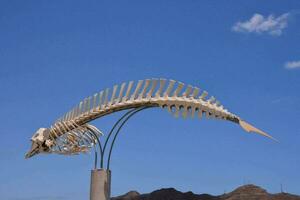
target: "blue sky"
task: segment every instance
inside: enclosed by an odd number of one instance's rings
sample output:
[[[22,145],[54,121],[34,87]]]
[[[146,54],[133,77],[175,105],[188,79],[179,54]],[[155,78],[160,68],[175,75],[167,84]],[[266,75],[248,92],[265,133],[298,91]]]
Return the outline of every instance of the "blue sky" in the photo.
[[[112,194],[119,195],[133,189],[143,193],[163,187],[174,187],[179,190],[203,193],[221,194],[245,183],[252,183],[262,186],[271,192],[279,192],[281,182],[287,192],[300,194],[300,160],[299,156],[300,138],[299,120],[300,116],[300,52],[299,43],[300,29],[299,0],[277,1],[210,1],[68,1],[12,1],[0,0],[0,84],[1,98],[0,133],[1,137],[0,154],[0,198],[7,200],[53,200],[86,199],[89,194],[89,178],[93,162],[92,155],[69,157],[55,155],[37,156],[26,161],[23,156],[30,146],[29,138],[40,127],[48,127],[57,118],[85,97],[124,81],[158,77],[170,78],[205,89],[220,100],[229,110],[269,133],[281,142],[277,143],[260,136],[246,133],[235,124],[222,121],[173,118],[168,112],[158,109],[147,110],[138,114],[123,129],[113,153],[112,162]],[[120,114],[98,119],[94,124],[106,133]]]

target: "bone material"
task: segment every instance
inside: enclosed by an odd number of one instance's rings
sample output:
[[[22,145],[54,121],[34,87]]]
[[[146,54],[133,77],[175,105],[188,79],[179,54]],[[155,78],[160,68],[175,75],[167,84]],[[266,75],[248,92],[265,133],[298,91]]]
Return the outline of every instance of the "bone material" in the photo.
[[[84,114],[85,114],[85,113],[87,109],[87,98],[85,98],[83,103],[82,112],[80,113]]]
[[[143,81],[144,80],[139,80],[137,84],[136,88],[130,99],[132,101],[136,99],[138,94],[138,92],[140,89],[142,85]]]
[[[87,112],[90,113],[91,109],[91,97],[92,96],[88,97],[88,103],[87,108]]]
[[[132,81],[130,81],[127,88],[126,94],[122,101],[124,102],[128,100],[131,90],[132,87],[134,82]]]
[[[93,100],[93,111],[95,111],[97,107],[97,103],[98,93],[96,93],[95,95],[94,93]]]
[[[191,84],[190,86],[189,84],[182,96],[184,97],[188,97],[190,95],[192,88]]]
[[[99,110],[101,110],[103,101],[103,92],[102,90],[99,94],[99,99],[98,106]]]
[[[172,80],[171,81],[170,79],[169,84],[164,94],[164,97],[168,97],[170,94],[171,90],[172,90],[174,85],[176,81]]]
[[[183,83],[179,82],[176,90],[174,91],[173,96],[174,97],[178,97],[178,96],[182,89],[184,85]]]
[[[250,124],[242,120],[240,120],[239,123],[242,128],[247,132],[253,132],[264,136],[274,140],[277,141],[277,140],[268,134],[263,131],[260,130],[256,128]]]
[[[203,91],[200,97],[199,98],[199,99],[204,100],[205,100],[205,98],[208,94],[208,92],[204,91]]]
[[[116,101],[116,103],[119,103],[121,101],[122,97],[126,84],[127,83],[122,83],[120,90],[119,95]]]
[[[93,138],[92,134],[101,135],[101,131],[89,124],[89,122],[101,117],[118,111],[135,108],[148,107],[159,107],[166,108],[176,117],[182,116],[184,118],[189,116],[193,117],[197,113],[200,119],[204,114],[208,119],[215,118],[230,121],[239,124],[246,132],[252,132],[271,138],[271,136],[249,124],[236,115],[231,113],[227,110],[213,97],[206,99],[208,93],[204,90],[199,98],[199,88],[193,87],[189,85],[185,87],[183,83],[177,82],[177,88],[173,88],[177,81],[170,80],[167,85],[165,79],[146,79],[145,81],[139,80],[132,94],[133,80],[127,86],[127,90],[125,96],[124,94],[126,83],[122,84],[117,98],[118,85],[114,86],[110,96],[109,87],[104,91],[86,98],[77,106],[57,120],[49,129],[45,129],[45,134],[41,137],[43,141],[33,138],[32,141],[32,147],[35,147],[29,155],[34,155],[40,153],[57,153],[67,155],[72,155],[87,152],[93,145],[91,138]],[[111,96],[109,103],[107,99]],[[39,134],[44,134],[41,130]],[[160,85],[156,88],[158,82]],[[91,139],[87,140],[88,136]]]
[[[192,97],[195,98],[196,98],[199,93],[200,89],[196,87],[194,87],[193,93]]]
[[[157,79],[152,79],[152,84],[151,88],[147,94],[147,99],[149,100],[151,98],[154,91],[156,87],[157,83]]]
[[[142,91],[139,95],[138,99],[140,100],[145,97],[146,93],[151,81],[150,79],[146,79],[144,87]]]
[[[155,95],[156,98],[160,97],[161,95],[166,82],[166,79],[160,79],[160,83],[159,88]]]
[[[103,106],[106,107],[108,102],[109,90],[109,88],[107,88],[104,93],[104,101]]]
[[[114,103],[114,102],[116,94],[118,87],[118,85],[116,85],[113,87],[113,91],[109,105],[115,104]]]

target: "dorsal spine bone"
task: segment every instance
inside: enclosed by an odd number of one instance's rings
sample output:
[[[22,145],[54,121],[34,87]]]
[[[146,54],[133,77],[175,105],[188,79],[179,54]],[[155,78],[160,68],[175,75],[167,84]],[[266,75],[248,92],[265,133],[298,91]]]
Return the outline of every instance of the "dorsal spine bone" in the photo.
[[[174,97],[178,97],[178,96],[182,89],[184,85],[183,83],[179,82],[178,81],[178,85],[176,90],[174,91],[173,96]]]
[[[190,93],[191,93],[192,87],[191,85],[188,85],[185,91],[182,96],[185,97],[189,97]]]
[[[115,104],[114,103],[115,97],[118,87],[118,85],[116,85],[113,87],[113,91],[109,105]]]
[[[122,99],[122,102],[126,102],[128,100],[132,87],[134,82],[132,81],[130,81],[128,85],[128,86],[125,97]]]
[[[119,95],[116,101],[116,103],[119,103],[122,99],[123,93],[126,86],[126,83],[122,83],[119,93]]]
[[[141,100],[145,97],[147,90],[150,84],[151,79],[150,81],[150,79],[146,79],[143,90],[142,91],[139,95],[138,99]]]
[[[142,85],[143,81],[144,80],[139,80],[137,84],[136,88],[134,92],[131,96],[130,101],[134,101],[137,97],[139,91]]]
[[[157,85],[157,81],[159,80],[156,79],[152,79],[151,83],[152,81],[152,83],[151,87],[149,91],[146,96],[147,100],[149,100],[151,98],[154,91]]]
[[[165,85],[166,81],[166,79],[160,79],[160,83],[159,88],[155,95],[156,98],[161,97],[163,89]]]
[[[111,95],[109,93],[109,88],[85,99],[78,105],[57,122],[65,122],[63,123],[55,123],[55,125],[52,132],[55,132],[55,135],[60,135],[73,129],[74,124],[78,127],[94,119],[102,116],[108,113],[111,113],[110,108],[115,111],[142,106],[158,106],[165,107],[177,117],[181,114],[184,118],[189,116],[193,117],[197,111],[200,118],[204,114],[209,118],[220,118],[224,119],[228,117],[234,118],[235,116],[224,109],[214,97],[205,100],[208,94],[205,90],[198,98],[198,96],[200,89],[189,85],[185,88],[183,83],[177,81],[177,87],[174,88],[176,81],[170,79],[165,90],[166,80],[164,79],[146,79],[145,81],[139,80],[132,94],[131,91],[134,83],[131,80],[127,86],[126,94],[124,95],[126,83],[122,83],[118,94],[117,96],[118,85],[114,85]],[[110,100],[108,103],[108,98],[110,95]],[[158,89],[157,87],[157,83],[159,83]],[[182,95],[180,91],[184,91]]]
[[[176,81],[172,80],[171,81],[170,79],[169,84],[164,94],[164,97],[169,97],[170,93],[173,88],[174,85]]]

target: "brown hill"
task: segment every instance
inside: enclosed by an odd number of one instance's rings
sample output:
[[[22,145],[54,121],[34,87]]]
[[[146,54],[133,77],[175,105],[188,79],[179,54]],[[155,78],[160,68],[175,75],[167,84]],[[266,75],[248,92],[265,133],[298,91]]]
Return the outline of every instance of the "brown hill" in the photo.
[[[181,193],[183,192],[178,191],[173,188],[162,189],[146,194],[140,194],[135,191],[133,191],[121,196],[112,198],[112,200],[300,200],[300,196],[290,194],[286,193],[270,194],[264,189],[260,187],[253,185],[244,185],[227,194],[216,196],[211,195],[207,194],[195,194],[191,192]]]

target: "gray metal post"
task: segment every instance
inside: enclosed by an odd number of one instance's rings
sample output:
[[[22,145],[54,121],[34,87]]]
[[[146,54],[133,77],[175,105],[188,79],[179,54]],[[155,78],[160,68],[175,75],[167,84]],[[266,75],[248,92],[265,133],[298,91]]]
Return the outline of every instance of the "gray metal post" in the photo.
[[[100,169],[93,169],[95,170],[91,170],[91,176],[90,195],[90,200],[110,200],[111,190],[111,172],[110,170]]]

